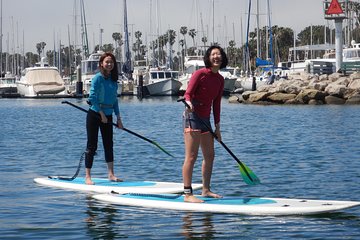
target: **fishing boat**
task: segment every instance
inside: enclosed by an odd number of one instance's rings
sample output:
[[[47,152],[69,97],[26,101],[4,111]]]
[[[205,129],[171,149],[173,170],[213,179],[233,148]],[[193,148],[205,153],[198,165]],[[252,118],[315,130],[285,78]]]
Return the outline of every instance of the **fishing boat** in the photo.
[[[26,68],[22,71],[20,80],[16,82],[17,89],[20,96],[27,97],[52,97],[59,94],[65,90],[65,85],[64,81],[61,77],[59,71],[57,67],[52,67],[47,63],[46,58],[43,57],[40,62],[36,63],[34,67],[30,67]]]
[[[90,91],[92,78],[93,78],[96,73],[99,72],[99,60],[103,53],[105,52],[101,51],[97,51],[97,52],[92,54],[87,58],[89,59],[83,60],[81,62],[81,77],[83,84],[83,93],[84,95],[88,95]],[[117,61],[117,65],[119,72],[118,89],[117,93],[119,94],[117,95],[121,95],[122,90],[121,71],[121,65],[119,61]]]
[[[179,94],[179,90],[182,84],[179,80],[179,72],[169,69],[164,68],[166,67],[158,67],[154,68],[150,68],[146,70],[143,79],[144,85],[148,91],[150,96],[173,96]]]

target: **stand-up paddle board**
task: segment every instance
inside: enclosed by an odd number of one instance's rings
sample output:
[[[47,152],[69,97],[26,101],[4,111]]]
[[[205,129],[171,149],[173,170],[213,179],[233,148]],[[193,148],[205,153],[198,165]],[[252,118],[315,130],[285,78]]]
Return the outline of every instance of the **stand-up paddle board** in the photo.
[[[119,193],[179,193],[183,192],[183,183],[167,182],[141,181],[134,181],[114,182],[107,179],[99,178],[92,178],[92,181],[96,184],[90,185],[85,184],[85,179],[82,177],[78,177],[72,180],[65,180],[60,178],[54,177],[48,177],[46,178],[35,178],[34,181],[39,184],[54,187],[76,190],[87,191],[101,193],[110,193],[111,191],[115,191]],[[193,184],[193,189],[202,189],[202,184]]]
[[[218,199],[214,198],[198,197],[206,202],[202,203],[192,203],[184,202],[184,195],[168,194],[141,194],[137,193],[121,194],[112,194],[102,194],[94,195],[93,198],[103,201],[115,204],[140,207],[165,209],[202,212],[225,213],[232,213],[248,215],[304,215],[324,213],[359,206],[360,202],[350,201],[313,200],[305,199],[264,198],[249,198],[227,197]]]

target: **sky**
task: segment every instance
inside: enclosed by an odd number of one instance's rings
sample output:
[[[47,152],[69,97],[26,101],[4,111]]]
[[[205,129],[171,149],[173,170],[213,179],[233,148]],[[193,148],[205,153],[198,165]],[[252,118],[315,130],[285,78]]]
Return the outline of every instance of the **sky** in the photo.
[[[214,40],[223,46],[230,40],[235,38],[238,47],[244,41],[246,33],[248,5],[250,0],[127,0],[128,27],[130,34],[140,30],[143,34],[142,39],[144,44],[151,41],[155,36],[163,34],[169,29],[177,31],[178,37],[182,37],[179,32],[181,26],[197,29],[199,39],[205,35],[210,41]],[[47,43],[45,51],[54,49],[54,45],[64,44],[81,44],[80,31],[80,0],[2,0],[2,46],[3,52],[36,52],[36,44],[40,42]],[[83,0],[84,4],[89,45],[90,50],[97,44],[113,43],[112,32],[123,32],[123,18],[124,0]],[[334,24],[333,21],[325,21],[323,10],[323,0],[270,0],[271,24],[281,27],[290,27],[298,33],[306,27],[312,25]],[[256,27],[256,2],[259,1],[259,11],[260,27],[268,25],[267,8],[267,0],[252,0],[252,6],[250,22],[250,32]],[[192,46],[192,39],[188,37],[188,45]],[[130,37],[130,43],[134,42],[133,33]],[[102,35],[99,30],[103,29]]]

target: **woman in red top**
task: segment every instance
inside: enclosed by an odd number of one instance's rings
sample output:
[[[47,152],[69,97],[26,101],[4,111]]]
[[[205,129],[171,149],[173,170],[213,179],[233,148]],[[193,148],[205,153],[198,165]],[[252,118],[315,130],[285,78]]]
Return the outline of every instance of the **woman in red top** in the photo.
[[[183,118],[184,128],[185,156],[183,167],[183,174],[184,190],[185,196],[184,201],[189,202],[195,202],[199,203],[204,202],[193,195],[191,184],[192,184],[192,175],[194,166],[200,146],[203,154],[202,171],[202,181],[203,185],[202,192],[203,196],[218,198],[223,197],[210,191],[210,183],[215,155],[214,148],[214,137],[205,125],[211,127],[210,120],[211,109],[213,109],[213,116],[215,127],[215,132],[217,140],[221,140],[220,125],[220,117],[221,101],[224,85],[224,78],[218,73],[219,69],[226,67],[228,60],[224,50],[218,46],[211,46],[206,52],[204,58],[205,67],[194,72],[184,95],[186,101],[190,108],[185,110]]]

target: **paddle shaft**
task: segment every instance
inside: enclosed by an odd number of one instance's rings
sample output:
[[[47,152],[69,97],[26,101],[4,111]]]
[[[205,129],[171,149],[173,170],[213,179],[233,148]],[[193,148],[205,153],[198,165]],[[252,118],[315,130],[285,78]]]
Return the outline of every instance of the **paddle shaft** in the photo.
[[[217,141],[226,149],[226,150],[237,162],[244,170],[244,171],[249,179],[253,180],[252,178],[246,169],[245,165],[241,162],[231,150],[220,140]],[[213,136],[216,139],[218,139],[217,135],[215,134],[210,126],[208,126],[208,124],[199,117],[200,118],[198,118],[201,122],[208,130]],[[182,98],[176,101],[181,102],[179,101],[183,102],[187,108],[191,109],[191,108],[187,102],[186,102],[184,98]]]
[[[126,128],[123,128],[121,129],[131,134],[148,142],[155,145],[161,150],[170,156],[172,156],[172,155],[159,146],[156,142],[145,137]],[[63,104],[68,104],[73,107],[78,109],[86,113],[88,113],[88,110],[87,110],[72,103],[68,101],[62,101]],[[113,123],[112,122],[113,126],[117,127],[117,124]]]

